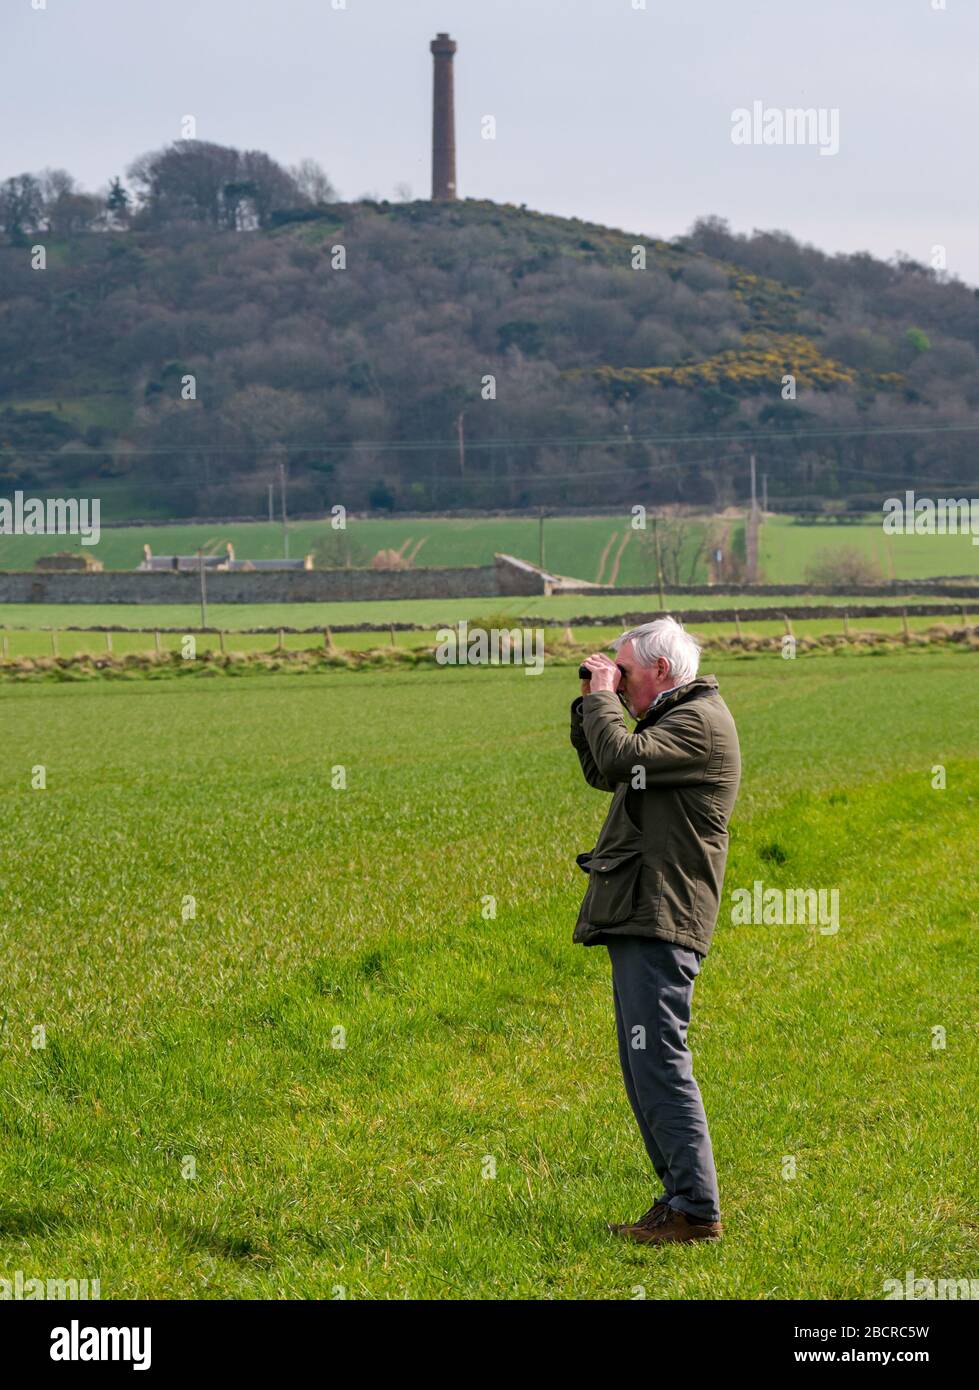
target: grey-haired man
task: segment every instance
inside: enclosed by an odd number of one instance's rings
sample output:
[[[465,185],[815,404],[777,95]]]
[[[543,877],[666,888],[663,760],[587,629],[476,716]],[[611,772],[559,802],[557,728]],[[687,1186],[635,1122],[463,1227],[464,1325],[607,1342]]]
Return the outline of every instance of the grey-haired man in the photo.
[[[651,1244],[719,1239],[722,1232],[716,1171],[706,1117],[687,1042],[694,981],[708,949],[718,913],[728,845],[727,826],[740,782],[741,762],[736,726],[712,676],[698,677],[700,647],[674,619],[662,618],[624,633],[615,644],[617,661],[597,652],[584,663],[590,673],[572,707],[571,738],[588,784],[613,795],[595,850],[577,858],[590,877],[573,938],[584,945],[605,944],[610,954],[619,1052],[627,1095],[662,1190],[638,1221],[611,1226],[616,1235]],[[639,721],[630,733],[621,706]]]

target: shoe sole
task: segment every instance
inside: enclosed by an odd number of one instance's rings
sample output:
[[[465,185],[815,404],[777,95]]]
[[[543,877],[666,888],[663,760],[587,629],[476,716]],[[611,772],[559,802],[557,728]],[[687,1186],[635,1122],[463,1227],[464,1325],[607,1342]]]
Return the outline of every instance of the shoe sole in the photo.
[[[718,1243],[723,1237],[723,1232],[714,1233],[703,1235],[686,1235],[679,1237],[672,1236],[664,1237],[641,1230],[633,1231],[627,1229],[617,1233],[637,1243],[651,1245],[659,1245],[689,1243]]]

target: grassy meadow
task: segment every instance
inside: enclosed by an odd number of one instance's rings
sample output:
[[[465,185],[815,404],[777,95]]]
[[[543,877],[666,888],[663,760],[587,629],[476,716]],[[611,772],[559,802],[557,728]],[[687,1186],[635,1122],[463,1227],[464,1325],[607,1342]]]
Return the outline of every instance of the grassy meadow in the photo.
[[[808,567],[822,550],[858,549],[876,566],[881,580],[956,575],[979,576],[979,546],[972,546],[970,536],[884,536],[879,516],[850,525],[800,524],[789,517],[769,516],[760,529],[759,547],[761,581],[771,584],[804,583]],[[347,532],[355,565],[367,565],[380,549],[398,550],[417,567],[447,567],[490,564],[496,551],[539,563],[539,525],[535,517],[350,518]],[[549,517],[545,523],[545,565],[563,575],[620,587],[652,585],[656,583],[654,555],[648,535],[632,530],[628,513],[602,516]],[[157,554],[221,553],[229,540],[240,559],[272,559],[284,554],[281,523],[256,522],[225,525],[203,524],[103,528],[98,545],[84,548],[108,569],[135,569],[141,561],[145,543]],[[692,519],[681,550],[680,579],[682,583],[707,583],[707,553],[696,553],[708,529],[727,553],[744,552],[744,521],[736,516]],[[32,536],[0,536],[0,569],[30,569],[37,558],[60,548],[81,549],[76,539]],[[290,553],[294,558],[313,550],[323,538],[337,540],[328,519],[289,523]]]
[[[544,629],[548,643],[576,618],[609,616],[608,625],[573,627],[576,639],[603,647],[623,629],[613,618],[632,614],[634,622],[656,617],[659,603],[640,595],[580,595],[505,598],[408,600],[380,602],[249,604],[208,604],[208,625],[225,630],[227,652],[269,652],[278,645],[278,633],[248,634],[245,628],[295,628],[301,631],[283,636],[283,647],[294,651],[322,646],[322,629],[350,624],[418,623],[419,630],[396,631],[392,642],[402,649],[434,644],[437,628],[467,620],[471,626],[491,627],[517,624],[520,619]],[[112,652],[117,655],[155,651],[154,628],[160,628],[162,650],[180,651],[183,634],[200,628],[201,608],[193,604],[111,605],[0,604],[0,627],[10,659],[106,653],[106,636],[85,628],[109,625],[138,627],[142,632],[111,634]],[[739,614],[744,636],[768,637],[785,632],[784,619],[753,618],[753,609],[778,607],[790,617],[796,636],[813,637],[844,631],[844,614],[861,605],[878,604],[894,609],[894,616],[849,618],[850,633],[875,632],[892,637],[903,633],[901,610],[907,603],[928,602],[927,594],[876,598],[838,596],[814,599],[807,595],[705,595],[676,595],[674,612],[720,609]],[[335,645],[354,652],[392,644],[389,631],[334,633]],[[934,625],[961,626],[963,617],[958,613],[910,615],[907,626],[913,634],[926,634]],[[735,635],[733,622],[688,620],[686,625],[704,640]],[[800,619],[791,617],[795,610],[814,603],[839,610],[839,616]],[[204,633],[197,638],[198,650],[220,650],[218,633]],[[969,624],[975,624],[979,610],[976,600],[963,600]]]
[[[102,1298],[880,1298],[886,1277],[974,1277],[979,1269],[973,1152],[977,1121],[975,842],[979,801],[979,655],[965,648],[822,659],[745,656],[711,661],[739,724],[745,768],[725,886],[838,887],[841,930],[733,925],[726,907],[697,985],[690,1040],[715,1142],[727,1236],[718,1246],[645,1249],[617,1242],[603,1228],[648,1206],[651,1181],[618,1073],[606,952],[570,943],[584,882],[573,856],[595,842],[606,799],[583,783],[565,729],[574,673],[465,668],[88,685],[9,685],[0,688],[0,836],[0,1276],[100,1278]],[[946,767],[947,788],[932,788],[934,765]]]
[[[488,566],[498,551],[539,563],[539,524],[536,517],[493,517],[350,519],[346,533],[355,564],[366,566],[380,549],[399,551],[417,567]],[[552,569],[587,581],[636,586],[656,583],[652,550],[629,525],[629,515],[548,518],[545,524],[545,564]],[[154,554],[222,553],[230,541],[239,559],[274,559],[284,554],[281,522],[246,522],[220,526],[205,524],[105,528],[97,545],[85,548],[108,569],[135,569],[143,558],[143,544],[149,544]],[[63,547],[47,537],[0,536],[0,569],[30,569],[37,557]],[[319,541],[337,541],[328,519],[289,523],[289,553],[295,558],[313,550]],[[694,555],[706,523],[694,522],[682,565],[683,582],[706,582],[706,561]],[[66,548],[81,549],[76,540],[68,539]]]
[[[786,516],[768,516],[759,532],[759,564],[761,581],[770,584],[797,584],[806,582],[808,568],[821,552],[844,548],[859,551],[876,566],[880,581],[923,579],[932,576],[979,576],[979,546],[973,544],[971,535],[884,535],[879,517],[860,524],[833,525],[823,524],[800,524]]]

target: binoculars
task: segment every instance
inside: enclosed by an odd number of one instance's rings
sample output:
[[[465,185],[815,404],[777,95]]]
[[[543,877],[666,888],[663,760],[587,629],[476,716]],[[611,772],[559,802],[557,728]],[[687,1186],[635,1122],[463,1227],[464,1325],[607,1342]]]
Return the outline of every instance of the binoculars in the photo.
[[[592,673],[586,665],[580,665],[578,669],[578,677],[582,680],[590,680]],[[620,673],[621,678],[625,679],[627,674],[620,664],[616,663],[618,669]]]

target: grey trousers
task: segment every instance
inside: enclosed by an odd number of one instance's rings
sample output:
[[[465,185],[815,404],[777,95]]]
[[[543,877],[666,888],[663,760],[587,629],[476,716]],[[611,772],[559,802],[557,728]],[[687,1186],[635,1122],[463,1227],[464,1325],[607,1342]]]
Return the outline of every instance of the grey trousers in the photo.
[[[702,957],[691,949],[657,938],[625,937],[606,939],[611,965],[619,1053],[626,1090],[647,1152],[663,1189],[657,1199],[690,1215],[711,1220],[720,1220],[717,1177],[701,1093],[694,1077],[687,1038],[694,983]]]

